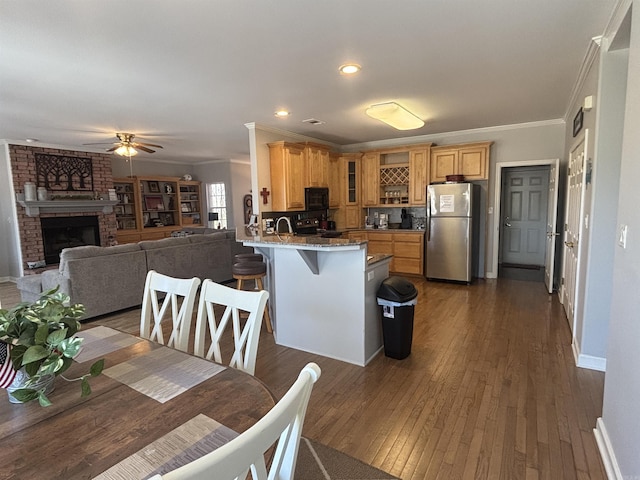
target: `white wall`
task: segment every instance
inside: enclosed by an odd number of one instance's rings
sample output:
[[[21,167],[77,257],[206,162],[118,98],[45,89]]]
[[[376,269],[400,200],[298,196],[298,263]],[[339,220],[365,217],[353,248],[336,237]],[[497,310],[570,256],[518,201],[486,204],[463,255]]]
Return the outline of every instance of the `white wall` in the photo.
[[[640,279],[640,215],[638,209],[640,194],[638,183],[640,176],[640,143],[637,138],[640,127],[640,84],[637,80],[640,76],[640,10],[633,9],[629,56],[629,63],[618,202],[617,226],[628,225],[627,248],[615,245],[611,312],[609,324],[609,336],[602,419],[599,423],[599,431],[605,441],[598,446],[607,453],[617,472],[616,478],[640,478],[640,456],[637,451],[640,444]]]
[[[242,199],[245,194],[249,192],[251,179],[250,174],[250,166],[249,162],[230,160],[215,161],[193,166],[193,178],[202,182],[203,186],[203,195],[206,196],[205,185],[211,183],[224,182],[226,189],[227,217],[227,228],[233,228],[243,224],[243,216]],[[206,197],[204,200],[206,206]]]
[[[21,275],[21,269],[20,265],[22,258],[18,243],[18,235],[17,216],[10,160],[8,144],[0,142],[0,282],[14,280]]]

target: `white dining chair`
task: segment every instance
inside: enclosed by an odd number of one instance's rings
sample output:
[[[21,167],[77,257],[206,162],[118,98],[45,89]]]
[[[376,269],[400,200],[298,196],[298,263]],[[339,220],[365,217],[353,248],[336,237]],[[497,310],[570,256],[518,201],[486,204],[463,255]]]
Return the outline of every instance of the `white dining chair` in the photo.
[[[253,426],[226,444],[192,462],[163,475],[155,475],[149,480],[209,480],[213,478],[220,480],[246,479],[249,470],[253,480],[292,480],[294,476],[300,438],[307,407],[313,386],[320,376],[322,370],[314,363],[309,363],[301,371],[298,378],[279,402],[261,419]],[[277,443],[268,474],[265,461],[265,452]]]
[[[171,333],[166,345],[187,352],[193,311],[198,288],[201,282],[199,278],[184,279],[171,277],[152,270],[147,274],[144,290],[141,314],[140,336],[165,345],[162,327],[162,322],[170,316],[172,324]]]
[[[229,327],[232,331],[234,348],[228,365],[254,375],[262,319],[269,294],[264,290],[247,291],[234,289],[214,282],[209,279],[205,279],[201,289],[195,329],[194,355],[221,363],[225,363],[222,357],[221,344],[225,332]],[[241,322],[241,312],[248,312],[248,317],[245,322]],[[206,340],[210,341],[209,348],[205,351]],[[222,310],[221,306],[225,308],[217,319],[216,314]]]

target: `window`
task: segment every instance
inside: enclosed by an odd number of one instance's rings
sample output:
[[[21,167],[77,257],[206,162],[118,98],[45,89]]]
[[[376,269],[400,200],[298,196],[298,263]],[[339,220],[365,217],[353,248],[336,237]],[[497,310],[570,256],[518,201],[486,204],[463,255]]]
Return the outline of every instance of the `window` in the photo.
[[[214,222],[213,228],[227,228],[227,218],[226,195],[225,183],[217,183],[207,184],[208,202],[208,212],[213,212],[218,214],[218,220]]]

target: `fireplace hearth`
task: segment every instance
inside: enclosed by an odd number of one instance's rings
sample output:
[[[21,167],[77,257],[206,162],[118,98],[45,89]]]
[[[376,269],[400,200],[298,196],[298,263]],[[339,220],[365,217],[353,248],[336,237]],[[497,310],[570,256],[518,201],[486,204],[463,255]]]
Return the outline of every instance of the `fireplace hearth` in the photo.
[[[47,265],[59,264],[61,249],[79,246],[92,245],[100,245],[100,236],[98,218],[97,216],[77,216],[75,217],[62,217],[40,218],[41,223],[45,260]]]

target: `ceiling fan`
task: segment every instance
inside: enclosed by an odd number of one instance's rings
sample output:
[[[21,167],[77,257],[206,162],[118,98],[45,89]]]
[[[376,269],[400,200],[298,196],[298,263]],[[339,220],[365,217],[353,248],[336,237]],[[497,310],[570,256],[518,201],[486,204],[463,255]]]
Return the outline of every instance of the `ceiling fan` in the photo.
[[[140,142],[134,142],[135,134],[129,133],[115,133],[118,140],[117,142],[108,142],[88,143],[84,145],[99,145],[110,144],[115,145],[106,151],[108,152],[113,152],[119,155],[130,157],[138,154],[138,149],[139,150],[149,153],[153,153],[156,151],[148,147],[160,148],[164,148],[160,145]]]

